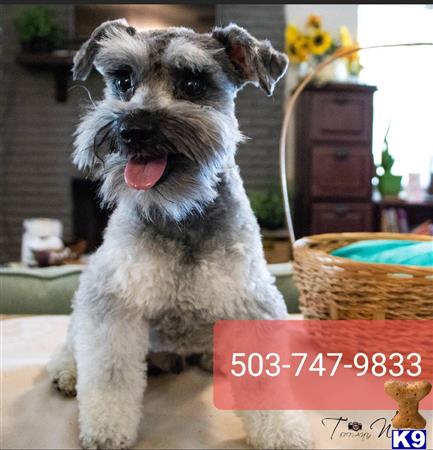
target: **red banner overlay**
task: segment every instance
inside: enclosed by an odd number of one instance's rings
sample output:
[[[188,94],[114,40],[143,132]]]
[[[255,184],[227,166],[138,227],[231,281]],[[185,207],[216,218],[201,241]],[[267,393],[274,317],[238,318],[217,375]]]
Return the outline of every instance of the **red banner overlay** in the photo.
[[[218,409],[266,409],[363,410],[396,409],[397,405],[384,391],[384,383],[389,380],[410,381],[425,380],[433,382],[433,321],[415,320],[376,321],[362,320],[321,321],[293,320],[269,321],[219,321],[214,328],[214,403]],[[429,394],[420,404],[420,409],[433,409],[433,395]]]

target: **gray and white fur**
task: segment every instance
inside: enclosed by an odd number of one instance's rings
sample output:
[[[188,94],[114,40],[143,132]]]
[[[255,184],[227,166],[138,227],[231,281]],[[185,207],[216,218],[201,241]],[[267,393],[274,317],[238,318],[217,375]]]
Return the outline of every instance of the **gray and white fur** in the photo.
[[[288,64],[286,56],[273,49],[269,42],[256,40],[245,30],[233,24],[202,35],[185,28],[138,32],[123,19],[100,24],[74,58],[74,78],[85,80],[94,65],[106,81],[105,96],[84,115],[77,130],[73,158],[76,165],[101,181],[101,199],[115,208],[105,232],[103,244],[90,258],[75,295],[67,341],[49,362],[49,370],[58,389],[67,395],[77,394],[79,406],[80,441],[84,448],[128,448],[134,444],[141,416],[141,405],[146,383],[147,356],[150,351],[168,355],[199,355],[199,365],[212,369],[212,325],[220,319],[282,319],[287,317],[286,306],[267,269],[262,248],[259,228],[250,206],[234,159],[237,144],[242,140],[234,110],[234,100],[238,91],[247,83],[253,83],[271,96],[275,84],[284,74]],[[239,413],[243,420],[249,443],[257,448],[311,448],[309,434],[301,414],[287,411],[244,411]],[[150,191],[131,189],[124,181],[125,166],[131,158],[157,158],[167,154],[167,167],[160,181]]]

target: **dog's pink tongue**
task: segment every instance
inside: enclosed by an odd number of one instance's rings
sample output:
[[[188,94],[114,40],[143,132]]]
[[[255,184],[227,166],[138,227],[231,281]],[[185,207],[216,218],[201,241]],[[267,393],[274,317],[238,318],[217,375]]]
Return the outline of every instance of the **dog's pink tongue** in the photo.
[[[130,160],[127,164],[124,171],[124,180],[129,187],[139,190],[149,190],[156,184],[163,174],[167,164],[167,156],[159,159],[146,162],[142,160]]]

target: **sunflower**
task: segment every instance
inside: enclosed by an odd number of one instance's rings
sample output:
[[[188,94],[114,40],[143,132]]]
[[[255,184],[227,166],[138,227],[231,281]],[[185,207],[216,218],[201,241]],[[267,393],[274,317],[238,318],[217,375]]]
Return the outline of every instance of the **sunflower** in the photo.
[[[302,34],[298,34],[298,35],[292,42],[286,43],[286,52],[289,58],[290,62],[295,64],[299,64],[308,60],[309,56],[309,46],[308,37]]]
[[[297,27],[296,26],[292,24],[288,24],[286,27],[285,32],[285,41],[286,45],[293,43],[297,39],[300,34]]]
[[[320,29],[322,25],[322,19],[319,15],[310,14],[307,21],[307,27],[310,27],[314,29]]]
[[[328,32],[319,29],[313,33],[309,40],[309,45],[311,53],[315,55],[322,55],[329,50],[332,44],[332,38]]]

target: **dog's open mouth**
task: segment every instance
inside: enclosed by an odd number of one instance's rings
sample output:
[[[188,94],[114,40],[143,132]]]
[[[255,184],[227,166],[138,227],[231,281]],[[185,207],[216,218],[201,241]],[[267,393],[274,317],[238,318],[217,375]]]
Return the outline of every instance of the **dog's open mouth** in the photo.
[[[160,158],[149,160],[140,159],[140,158],[129,160],[124,171],[124,180],[129,187],[139,190],[148,190],[155,186],[162,177],[167,167],[167,155]]]

